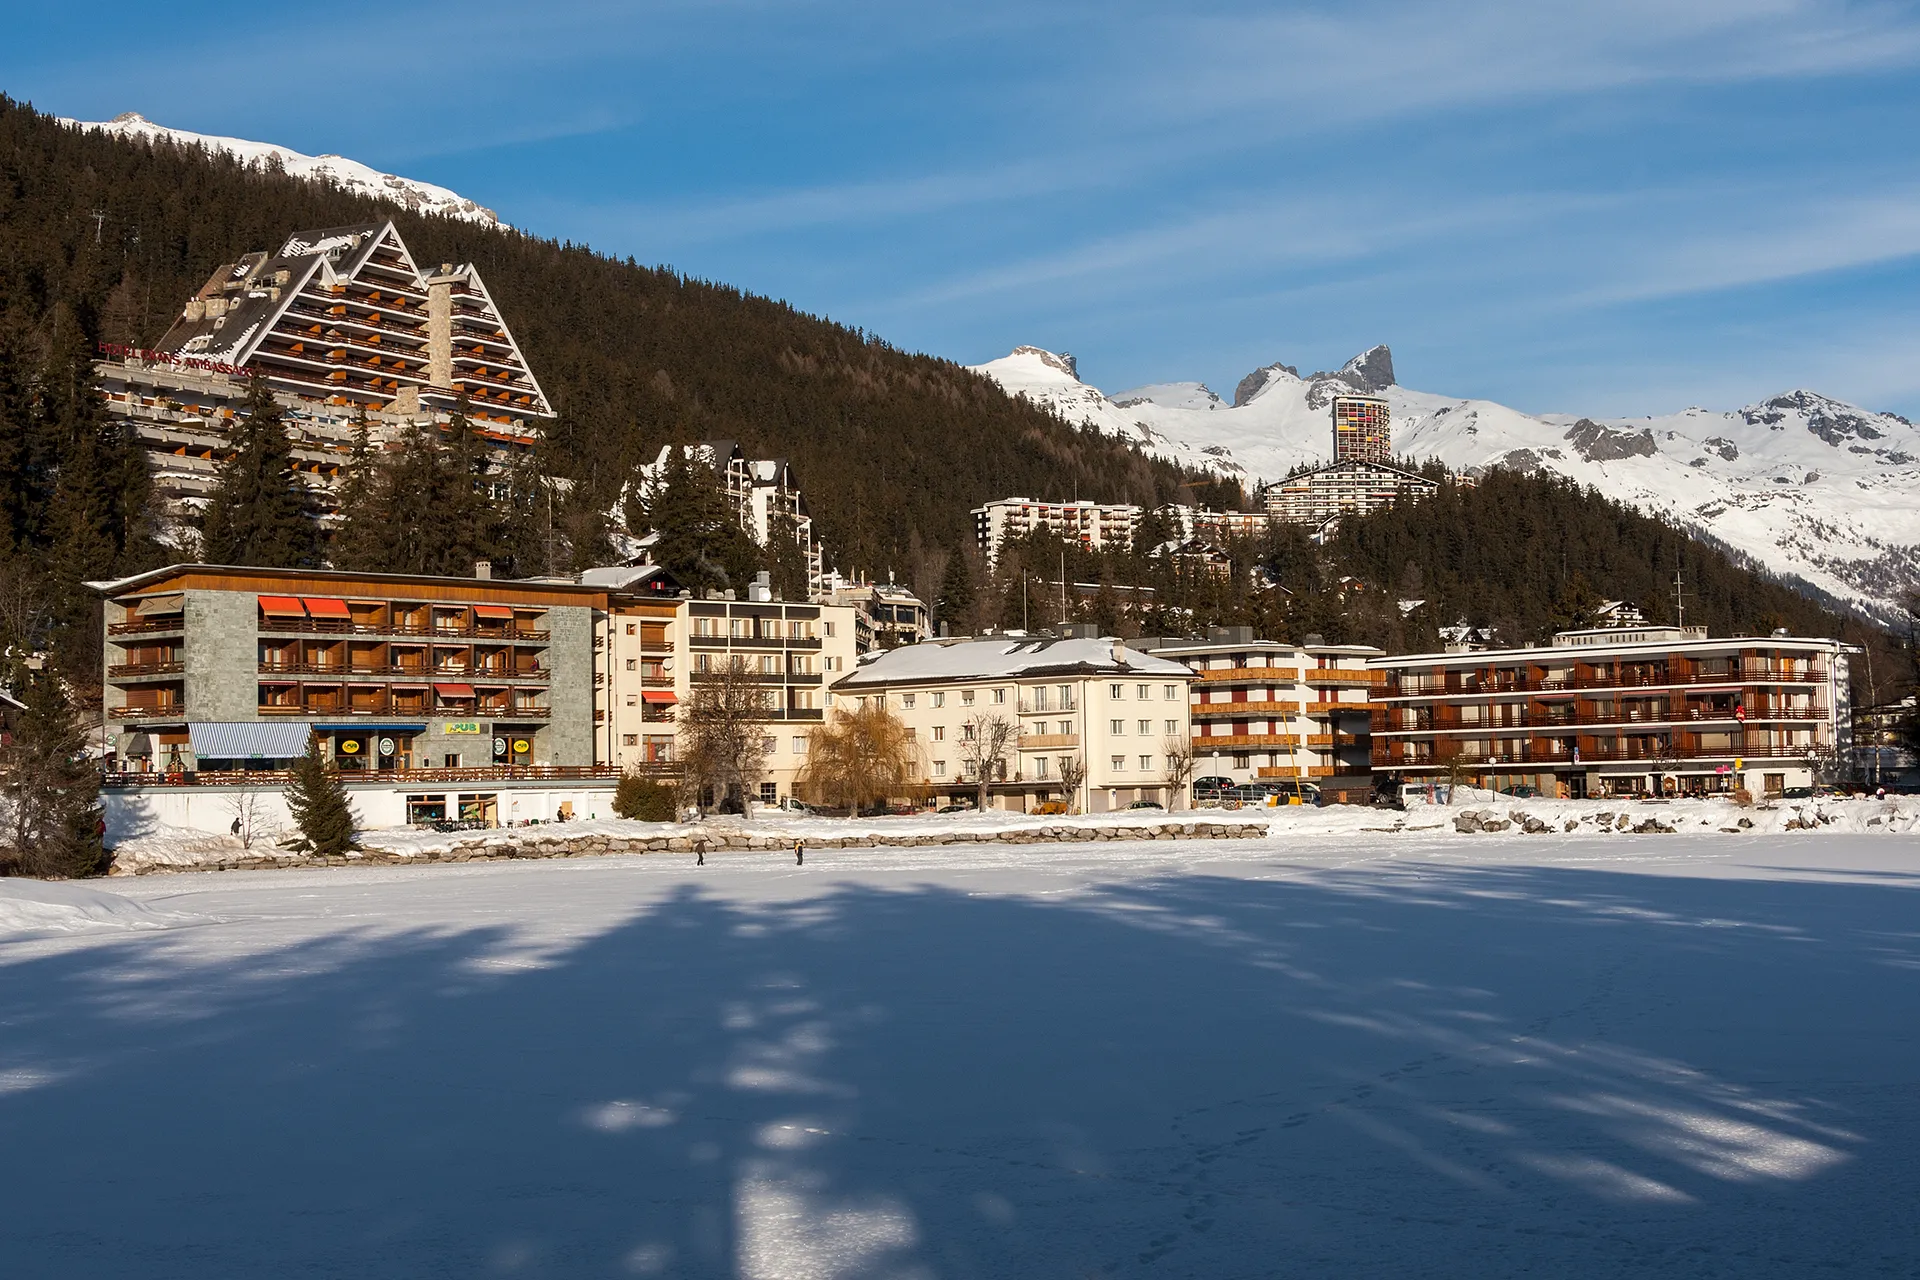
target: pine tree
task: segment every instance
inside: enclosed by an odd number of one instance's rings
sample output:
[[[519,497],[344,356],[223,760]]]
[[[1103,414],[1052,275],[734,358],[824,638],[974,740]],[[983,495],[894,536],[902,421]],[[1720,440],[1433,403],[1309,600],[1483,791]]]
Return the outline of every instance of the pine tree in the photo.
[[[18,347],[9,334],[0,331],[0,556],[24,553],[31,544],[38,521],[40,504],[36,499],[30,467],[32,456],[32,408]]]
[[[437,534],[428,557],[431,572],[459,576],[472,574],[476,560],[491,560],[497,552],[496,513],[491,500],[491,463],[488,446],[472,425],[466,400],[462,396],[451,415],[446,432],[446,443],[432,472],[436,482],[426,501],[429,528]]]
[[[77,715],[53,670],[42,670],[24,681],[23,711],[18,714],[11,742],[0,750],[0,793],[7,797],[8,821],[4,836],[11,845],[11,858],[25,874],[50,878],[71,878],[99,873],[104,856],[100,838],[99,777],[85,750],[85,738]]]
[[[373,448],[364,408],[357,413],[352,444],[338,496],[341,521],[332,541],[331,558],[334,568],[359,572],[389,572],[393,545],[391,515],[381,468],[382,458]]]
[[[654,550],[655,561],[692,590],[743,589],[759,563],[759,551],[737,523],[728,499],[711,467],[689,459],[681,445],[668,450],[666,467],[649,505],[648,521],[660,536]]]
[[[957,548],[949,553],[935,602],[936,622],[946,627],[948,634],[959,636],[971,632],[977,601],[977,595],[971,566],[963,549]]]
[[[797,521],[784,512],[779,512],[772,518],[763,562],[776,598],[791,601],[807,601],[810,591],[809,568]]]
[[[288,808],[301,835],[300,847],[318,857],[335,857],[357,847],[357,824],[344,783],[337,772],[326,767],[318,734],[310,736],[307,752],[294,762],[285,796]]]
[[[222,465],[203,516],[201,558],[208,563],[286,568],[317,567],[321,563],[319,529],[307,512],[307,496],[292,467],[291,447],[279,407],[264,379],[256,375],[250,387],[245,417],[236,430],[235,453]]]

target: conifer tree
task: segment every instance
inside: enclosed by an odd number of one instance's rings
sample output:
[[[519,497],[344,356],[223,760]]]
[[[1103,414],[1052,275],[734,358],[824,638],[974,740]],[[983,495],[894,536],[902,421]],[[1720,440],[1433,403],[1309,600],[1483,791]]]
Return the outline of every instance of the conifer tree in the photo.
[[[30,547],[38,521],[40,504],[33,490],[31,467],[32,409],[24,370],[20,362],[18,346],[9,333],[0,332],[0,555],[22,554]]]
[[[350,453],[338,497],[341,520],[332,542],[331,559],[335,568],[360,572],[388,572],[392,546],[391,510],[385,499],[388,492],[381,469],[382,458],[374,451],[364,407],[357,414]]]
[[[487,444],[473,427],[463,395],[451,415],[446,432],[446,443],[432,472],[435,482],[428,501],[428,528],[436,533],[429,556],[430,572],[461,576],[471,573],[477,560],[490,559],[497,553],[496,513],[491,501],[492,465]]]
[[[739,527],[728,499],[711,467],[687,458],[685,447],[676,446],[668,450],[666,466],[649,505],[648,520],[660,536],[654,551],[656,561],[692,590],[744,588],[759,562],[759,551]]]
[[[19,713],[11,740],[0,752],[0,791],[7,799],[8,818],[3,837],[9,843],[12,860],[25,874],[50,878],[69,878],[97,874],[104,858],[99,833],[99,777],[85,750],[85,738],[76,712],[53,670],[42,670],[15,684],[25,708]]]
[[[300,847],[320,858],[337,856],[357,847],[357,824],[344,783],[337,772],[328,768],[322,756],[319,735],[310,735],[307,751],[293,763],[285,796],[289,811],[301,835]]]
[[[202,519],[202,559],[208,563],[286,568],[317,567],[321,558],[318,526],[307,512],[307,496],[293,470],[290,444],[280,410],[263,377],[256,376],[250,385],[245,417],[236,429],[234,454],[222,465]]]
[[[949,553],[935,603],[936,622],[946,626],[950,635],[965,635],[971,630],[977,597],[971,566],[963,549],[957,548]]]
[[[764,566],[769,575],[771,586],[777,598],[789,601],[803,601],[808,599],[810,590],[809,571],[806,554],[800,542],[800,527],[791,516],[781,511],[770,520],[769,538],[764,557]]]

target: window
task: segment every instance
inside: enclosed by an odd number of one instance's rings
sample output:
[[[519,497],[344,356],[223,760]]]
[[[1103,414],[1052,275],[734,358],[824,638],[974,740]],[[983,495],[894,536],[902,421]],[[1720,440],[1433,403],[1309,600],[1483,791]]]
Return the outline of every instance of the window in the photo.
[[[961,702],[963,706],[973,706],[975,698],[975,692],[972,690],[963,690],[961,693]]]
[[[945,703],[945,692],[935,692],[931,694],[931,705],[936,708],[944,707]]]
[[[1179,721],[1170,719],[1165,721],[1165,732],[1170,735],[1177,735],[1179,731]]]
[[[1232,767],[1237,770],[1247,770],[1250,766],[1250,756],[1246,754],[1238,754],[1233,757],[1233,763]]]
[[[1125,771],[1125,757],[1122,755],[1115,755],[1110,758],[1111,768],[1116,771]]]
[[[933,775],[937,777],[943,777],[946,775],[947,765],[944,760],[934,760],[932,764]]]
[[[624,734],[622,738],[622,746],[634,747],[638,745],[638,734]]]
[[[1173,684],[1163,685],[1163,698],[1167,700],[1176,700],[1179,696],[1179,686]]]
[[[694,654],[694,671],[702,673],[708,672],[712,669],[711,664],[711,655],[704,653]]]
[[[777,803],[778,799],[777,786],[774,782],[761,782],[759,789],[759,803],[770,805]]]
[[[750,638],[751,634],[750,619],[737,617],[729,620],[729,635],[733,638]]]
[[[1141,771],[1146,772],[1151,771],[1153,764],[1153,757],[1150,755],[1141,755],[1139,758],[1139,766]]]
[[[630,658],[625,660],[625,669],[629,671],[633,671],[637,669],[637,660]]]
[[[807,750],[807,738],[800,736],[796,736],[791,739],[791,749],[792,753],[798,755],[805,754]]]
[[[718,634],[718,619],[711,617],[700,617],[695,619],[694,631],[696,636],[711,637]]]
[[[961,736],[963,741],[971,741],[975,740],[975,726],[970,723],[961,725],[962,732]]]
[[[1035,759],[1034,763],[1035,777],[1039,779],[1046,779],[1048,776],[1048,761],[1043,757]]]
[[[992,700],[994,704],[1004,704],[1006,701],[1006,690],[1003,688],[997,688],[992,691],[993,696]]]
[[[1058,722],[1058,730],[1061,735],[1071,735],[1074,731],[1073,722],[1069,721]]]
[[[1136,685],[1136,697],[1140,700],[1146,700],[1150,698],[1150,686],[1145,684]]]
[[[1122,699],[1124,695],[1124,687],[1120,684],[1116,683],[1110,685],[1110,698],[1115,700]]]
[[[1059,710],[1070,711],[1075,709],[1074,689],[1072,685],[1058,686],[1059,702]]]
[[[1114,719],[1110,721],[1110,733],[1116,736],[1123,735],[1125,731],[1124,726],[1125,721],[1118,719]]]
[[[1138,722],[1138,732],[1140,736],[1150,736],[1152,732],[1151,721],[1143,719]]]
[[[835,636],[836,632],[836,624],[832,621],[825,621],[823,624],[825,636],[830,638]]]
[[[916,695],[911,693],[901,694],[900,700],[902,709],[910,710],[914,708],[916,704]]]
[[[932,741],[944,741],[944,726],[934,726],[931,730]]]
[[[454,753],[446,753],[443,757],[443,767],[451,769],[456,769],[461,767],[461,754],[456,752]]]
[[[633,707],[637,706],[638,700],[637,695],[629,694],[625,696],[625,705],[629,707]]]
[[[775,738],[771,736],[766,736],[761,739],[761,749],[763,754],[772,754],[776,752],[777,748],[777,742]]]
[[[637,634],[637,628],[635,623],[627,623],[625,626],[625,634],[631,636]]]
[[[780,674],[780,661],[777,655],[761,655],[759,662],[759,672],[764,675],[775,675]]]

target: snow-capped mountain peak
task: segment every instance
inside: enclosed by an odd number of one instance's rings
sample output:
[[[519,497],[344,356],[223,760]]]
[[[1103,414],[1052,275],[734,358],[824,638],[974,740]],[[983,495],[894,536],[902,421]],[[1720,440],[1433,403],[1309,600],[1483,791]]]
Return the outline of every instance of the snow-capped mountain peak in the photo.
[[[1341,393],[1383,395],[1391,405],[1395,452],[1413,459],[1433,458],[1469,475],[1494,467],[1556,473],[1694,530],[1784,578],[1801,580],[1812,591],[1883,618],[1893,618],[1902,588],[1920,582],[1920,506],[1910,497],[1920,486],[1920,429],[1896,414],[1877,413],[1800,388],[1727,413],[1692,407],[1669,415],[1629,419],[1524,413],[1499,404],[1414,391],[1397,384],[1389,348],[1376,345],[1334,371],[1300,375],[1296,367],[1275,361],[1242,378],[1229,406],[1199,383],[1160,383],[1110,398],[1079,380],[1072,362],[1027,348],[977,368],[1010,391],[1051,406],[1070,422],[1127,440],[1144,451],[1249,483],[1280,478],[1300,466],[1331,462],[1331,399]]]
[[[107,122],[61,121],[71,127],[127,138],[202,147],[210,152],[227,154],[248,165],[281,170],[292,176],[331,182],[349,191],[388,201],[417,212],[435,213],[492,226],[504,226],[493,211],[444,187],[378,171],[362,163],[331,154],[311,156],[281,146],[216,135],[206,135],[157,125],[136,112],[126,112]]]

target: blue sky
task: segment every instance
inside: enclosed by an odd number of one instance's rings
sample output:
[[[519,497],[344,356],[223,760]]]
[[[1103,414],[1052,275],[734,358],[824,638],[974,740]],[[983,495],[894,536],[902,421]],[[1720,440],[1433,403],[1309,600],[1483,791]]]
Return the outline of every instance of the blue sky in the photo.
[[[1796,385],[1915,416],[1920,393],[1920,4],[1830,0],[1610,0],[1609,4],[1450,0],[1285,4],[732,2],[367,5],[123,5],[105,1],[8,15],[0,89],[57,114],[95,120],[134,109],[163,124],[333,153],[456,188],[526,229],[771,294],[918,349],[976,363],[1027,342],[1077,354],[1083,377],[1111,392],[1154,381],[1203,380],[1223,394],[1258,364],[1332,367],[1373,342],[1391,343],[1403,384],[1541,410],[1623,415],[1739,405]]]

